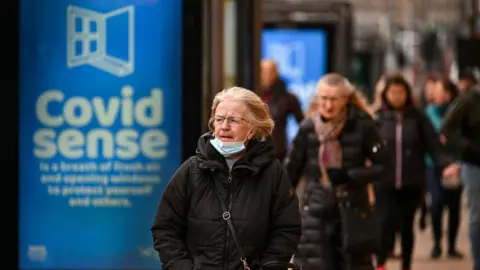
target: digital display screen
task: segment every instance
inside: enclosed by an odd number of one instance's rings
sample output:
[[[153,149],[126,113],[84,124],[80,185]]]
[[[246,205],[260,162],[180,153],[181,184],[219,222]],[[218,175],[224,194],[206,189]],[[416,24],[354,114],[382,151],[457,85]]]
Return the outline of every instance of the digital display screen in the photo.
[[[315,91],[317,82],[320,77],[328,72],[328,32],[322,29],[294,29],[268,28],[263,30],[262,37],[262,48],[261,52],[262,59],[269,59],[274,60],[277,64],[280,77],[284,80],[289,91],[297,96],[304,112],[306,111],[309,102]],[[288,119],[287,126],[287,135],[289,144],[298,131],[298,125],[292,114]]]

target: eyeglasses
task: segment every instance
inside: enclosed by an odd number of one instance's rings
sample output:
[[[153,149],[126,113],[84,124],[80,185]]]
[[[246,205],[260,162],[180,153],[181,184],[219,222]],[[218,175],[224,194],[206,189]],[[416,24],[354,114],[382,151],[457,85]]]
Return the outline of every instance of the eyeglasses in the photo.
[[[318,102],[324,102],[329,101],[333,103],[337,103],[338,102],[344,98],[344,96],[325,96],[321,95],[316,98],[318,98]]]
[[[215,115],[212,117],[214,125],[222,125],[225,121],[226,119],[228,125],[229,124],[241,124],[243,120],[244,121],[248,123],[248,122],[245,118],[241,117],[227,117],[220,115]]]

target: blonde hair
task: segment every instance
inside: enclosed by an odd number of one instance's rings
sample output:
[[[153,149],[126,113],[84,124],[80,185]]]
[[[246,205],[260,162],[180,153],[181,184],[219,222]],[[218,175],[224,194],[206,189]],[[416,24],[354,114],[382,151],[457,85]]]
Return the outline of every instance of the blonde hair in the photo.
[[[211,117],[209,121],[209,127],[211,131],[214,131],[213,122],[213,117],[219,104],[223,101],[229,100],[241,102],[246,105],[249,111],[248,121],[252,124],[255,137],[263,140],[272,134],[274,123],[271,117],[268,106],[257,94],[250,90],[237,86],[225,89],[217,94],[215,96],[211,110]]]
[[[364,95],[359,91],[351,84],[347,78],[338,73],[328,73],[318,80],[316,94],[317,95],[320,93],[323,85],[327,85],[333,87],[338,87],[344,96],[348,96],[348,103],[354,105],[371,116],[373,119],[374,115],[370,110],[368,103]]]
[[[382,95],[385,87],[386,81],[385,77],[384,75],[380,77],[375,87],[374,99],[372,104],[370,106],[371,111],[375,112],[377,111],[381,108],[382,102]]]
[[[359,91],[349,82],[347,78],[337,73],[329,73],[321,78],[318,82],[317,87],[317,95],[321,90],[321,85],[327,85],[333,87],[338,87],[344,96],[348,96],[348,103],[357,106],[361,110],[369,114],[373,118],[376,116],[371,112],[366,99],[364,95]],[[372,184],[368,184],[367,186],[368,200],[370,205],[374,205],[376,199],[374,189]]]
[[[316,98],[311,98],[308,105],[306,112],[306,116],[308,117],[312,117],[317,114],[318,106],[318,104]]]

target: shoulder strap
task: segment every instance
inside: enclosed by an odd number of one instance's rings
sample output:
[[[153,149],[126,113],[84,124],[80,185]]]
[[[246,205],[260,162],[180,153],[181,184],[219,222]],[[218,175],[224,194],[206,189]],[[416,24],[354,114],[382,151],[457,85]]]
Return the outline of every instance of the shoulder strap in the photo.
[[[243,264],[244,268],[244,270],[250,270],[250,269],[247,263],[243,250],[238,241],[236,235],[234,227],[231,219],[231,215],[221,197],[213,181],[209,181],[212,186],[220,202],[220,205],[222,209],[222,218],[226,221],[231,234],[237,249],[241,255],[241,260]]]
[[[231,215],[224,202],[213,181],[209,181],[214,190],[216,195],[219,200],[222,211],[222,218],[226,221],[231,234],[237,249],[241,256],[240,260],[241,260],[243,264],[244,270],[250,270],[248,263],[242,248],[238,240],[233,223],[231,219]],[[291,263],[284,262],[278,261],[272,261],[266,263],[262,265],[260,269],[269,268],[278,268],[276,267],[288,269],[300,270],[303,268]]]

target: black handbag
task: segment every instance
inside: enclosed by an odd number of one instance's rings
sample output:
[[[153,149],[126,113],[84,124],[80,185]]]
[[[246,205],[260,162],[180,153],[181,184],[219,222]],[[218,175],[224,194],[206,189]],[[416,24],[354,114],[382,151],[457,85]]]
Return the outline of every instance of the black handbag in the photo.
[[[346,202],[339,203],[339,208],[343,245],[343,249],[346,253],[359,254],[375,253],[378,251],[380,242],[380,228],[377,220],[374,214],[374,207],[369,205],[365,206],[352,207],[348,201]]]
[[[213,181],[210,181],[211,184],[219,200],[222,211],[222,218],[226,221],[234,242],[238,251],[241,255],[240,261],[242,262],[244,270],[250,270],[250,267],[247,262],[247,258],[245,256],[242,248],[237,239],[235,229],[233,225],[232,218],[230,213],[221,197],[221,196],[216,187]],[[257,269],[285,269],[302,270],[302,267],[295,264],[279,261],[271,261],[262,265]]]
[[[342,248],[344,252],[351,254],[372,254],[378,252],[380,241],[380,226],[374,214],[374,207],[373,203],[362,206],[352,205],[350,199],[349,192],[346,187],[346,185],[335,187],[335,196],[339,210],[342,241]],[[326,187],[331,187],[331,185],[326,169],[322,167],[321,169],[322,175],[322,184]],[[373,192],[373,190],[369,190],[368,192]],[[374,196],[373,194],[369,194],[369,196]]]

